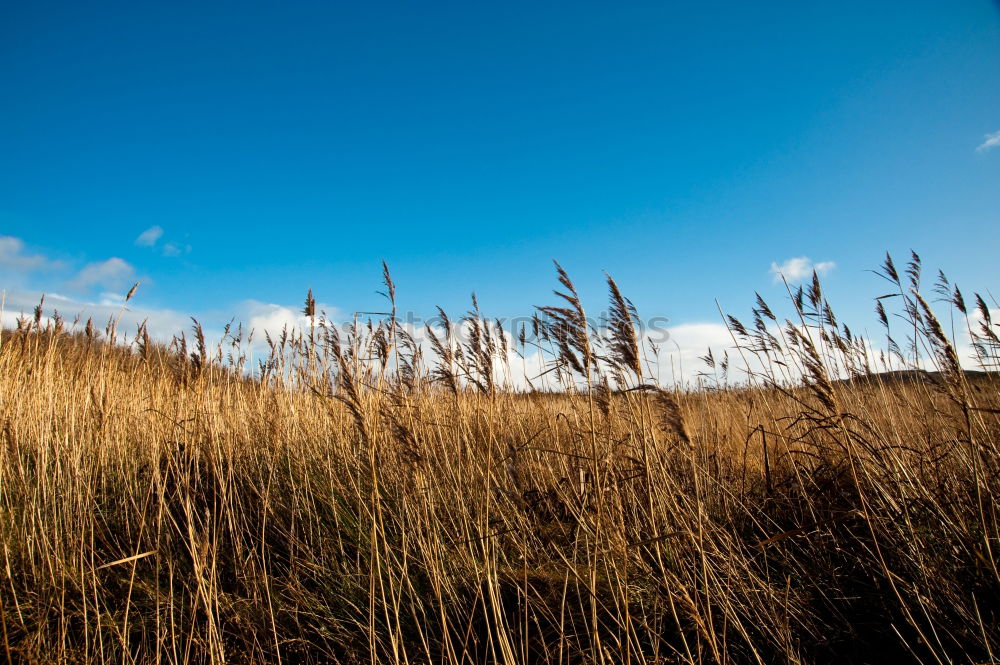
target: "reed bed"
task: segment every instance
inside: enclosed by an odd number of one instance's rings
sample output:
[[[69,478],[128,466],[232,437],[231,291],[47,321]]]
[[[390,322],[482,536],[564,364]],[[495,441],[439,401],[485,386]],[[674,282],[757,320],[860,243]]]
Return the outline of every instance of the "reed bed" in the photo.
[[[268,354],[251,368],[248,337],[238,328],[210,347],[199,325],[164,345],[141,328],[124,344],[114,320],[102,331],[35,314],[0,338],[0,613],[7,662],[100,663],[987,663],[1000,657],[1000,586],[997,499],[1000,482],[996,324],[983,297],[965,297],[941,275],[924,297],[917,255],[899,272],[889,256],[879,272],[891,287],[876,303],[889,337],[875,342],[856,336],[838,321],[816,278],[775,309],[758,297],[749,323],[728,317],[734,348],[705,356],[705,377],[689,386],[660,386],[651,375],[650,350],[637,333],[638,314],[609,276],[608,326],[594,330],[569,276],[558,266],[556,305],[540,308],[530,330],[504,336],[478,309],[420,338],[397,321],[395,284],[384,274],[390,312],[383,321],[356,321],[345,333],[318,312],[311,291],[303,308],[310,325],[267,339]],[[519,389],[517,354],[544,353],[546,375]],[[982,373],[964,371],[956,347],[968,338]]]

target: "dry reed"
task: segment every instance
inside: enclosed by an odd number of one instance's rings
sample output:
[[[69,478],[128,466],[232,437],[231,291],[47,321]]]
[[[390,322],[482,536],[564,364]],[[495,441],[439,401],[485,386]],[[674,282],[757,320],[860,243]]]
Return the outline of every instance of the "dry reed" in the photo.
[[[894,289],[876,303],[888,336],[885,352],[838,322],[816,278],[805,289],[789,290],[791,319],[783,322],[758,294],[750,327],[730,316],[736,359],[707,354],[709,375],[682,390],[659,386],[643,367],[635,309],[608,276],[611,318],[606,330],[591,329],[573,282],[557,263],[560,305],[543,308],[514,348],[544,351],[559,389],[516,391],[507,337],[474,305],[462,323],[428,331],[434,363],[396,318],[396,288],[386,268],[383,276],[392,312],[381,322],[356,321],[343,333],[317,311],[311,289],[304,306],[310,329],[267,336],[268,353],[251,374],[242,327],[210,349],[200,324],[163,346],[142,325],[129,345],[117,340],[117,319],[101,335],[90,320],[80,333],[39,309],[2,337],[0,349],[0,615],[7,662],[238,663],[621,663],[996,662],[1000,639],[998,398],[995,375],[962,371],[954,338],[920,291],[920,261],[914,254],[901,276],[889,256],[880,272]],[[995,369],[1000,347],[989,308],[979,295],[971,318],[961,293],[941,274],[936,290],[941,306],[957,309],[981,367]]]

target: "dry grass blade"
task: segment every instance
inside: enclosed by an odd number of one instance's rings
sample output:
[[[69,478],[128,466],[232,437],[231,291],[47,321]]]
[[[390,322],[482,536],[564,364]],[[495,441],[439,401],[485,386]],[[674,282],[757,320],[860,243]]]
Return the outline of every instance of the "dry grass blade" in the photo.
[[[94,570],[101,570],[125,563],[127,563],[140,560],[158,553],[155,549],[150,551],[123,558],[99,566]]]

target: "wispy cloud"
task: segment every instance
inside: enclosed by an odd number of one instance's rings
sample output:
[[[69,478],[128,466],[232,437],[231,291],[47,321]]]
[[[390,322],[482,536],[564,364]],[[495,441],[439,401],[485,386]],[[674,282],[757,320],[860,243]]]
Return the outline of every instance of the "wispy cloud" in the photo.
[[[168,257],[177,257],[190,252],[192,248],[190,245],[183,245],[176,242],[169,242],[163,245],[162,252],[163,256]]]
[[[980,153],[984,153],[992,149],[1000,146],[1000,131],[999,131],[984,135],[984,141],[976,148],[976,152]]]
[[[164,238],[165,231],[161,226],[155,225],[142,232],[136,239],[134,244],[143,247],[155,248],[159,245],[160,252],[164,257],[173,258],[180,256],[191,251],[191,245],[174,240],[168,240]]]
[[[62,267],[62,263],[58,261],[51,261],[43,255],[25,254],[23,241],[19,238],[7,236],[0,236],[0,267],[17,272],[24,272]]]
[[[135,240],[135,245],[146,247],[153,247],[162,236],[164,232],[161,226],[155,225],[142,232]]]
[[[780,264],[772,262],[770,270],[775,282],[780,282],[783,276],[788,282],[799,282],[811,276],[813,271],[822,276],[833,270],[837,265],[832,261],[822,261],[814,264],[808,257],[803,256],[788,259]]]
[[[60,290],[67,288],[73,291],[82,292],[95,290],[114,291],[129,287],[138,279],[136,269],[122,258],[114,257],[86,264],[78,271],[72,266],[60,260],[53,260],[43,254],[25,252],[25,244],[20,238],[0,235],[0,286],[7,290],[47,288]]]

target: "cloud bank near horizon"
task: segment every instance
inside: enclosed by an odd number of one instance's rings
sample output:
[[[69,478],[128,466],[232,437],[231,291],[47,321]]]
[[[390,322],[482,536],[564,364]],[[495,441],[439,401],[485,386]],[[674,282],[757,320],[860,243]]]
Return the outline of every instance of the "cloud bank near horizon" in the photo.
[[[276,340],[284,330],[300,332],[308,330],[310,323],[299,305],[272,303],[249,297],[218,310],[198,312],[184,312],[166,308],[143,307],[141,285],[136,298],[126,305],[124,294],[141,276],[135,267],[118,257],[88,263],[76,270],[64,263],[28,249],[20,239],[3,235],[0,239],[0,288],[4,289],[3,327],[15,327],[20,316],[30,316],[42,296],[42,289],[22,286],[19,279],[12,280],[13,289],[8,287],[8,277],[44,279],[58,288],[46,291],[43,315],[51,318],[57,311],[64,321],[74,322],[82,328],[88,318],[92,318],[96,327],[103,328],[106,322],[120,317],[119,332],[133,340],[139,326],[145,325],[150,335],[161,342],[168,342],[183,331],[190,333],[193,317],[204,325],[206,336],[213,345],[223,338],[225,323],[241,324],[245,336],[254,333],[250,350],[257,355],[266,351],[266,335]],[[645,333],[655,329],[656,356],[649,359],[646,370],[664,386],[694,381],[704,373],[716,374],[701,360],[710,351],[719,361],[727,351],[735,358],[733,334],[724,322],[687,322],[670,325],[663,319],[653,328],[638,330],[646,347]],[[510,348],[509,367],[523,371],[520,375],[509,377],[516,387],[527,387],[526,377],[544,376],[546,369],[543,355],[535,351],[525,353],[523,358],[514,352],[517,332],[515,320],[506,320],[502,332]],[[772,263],[771,272],[779,281],[782,276],[793,283],[807,279],[812,273],[827,274],[836,266],[833,261],[812,262],[807,256]],[[428,324],[440,331],[440,321],[401,314],[408,331],[419,344],[426,357],[431,356],[424,325]],[[316,309],[325,313],[329,321],[341,327],[352,319],[331,304],[319,303]],[[959,339],[959,352],[964,364],[971,367],[969,339]],[[757,371],[761,367],[754,365],[740,371],[734,361],[731,378],[746,379],[746,370]],[[594,327],[600,332],[604,323],[597,322]],[[781,333],[775,325],[771,334]]]

